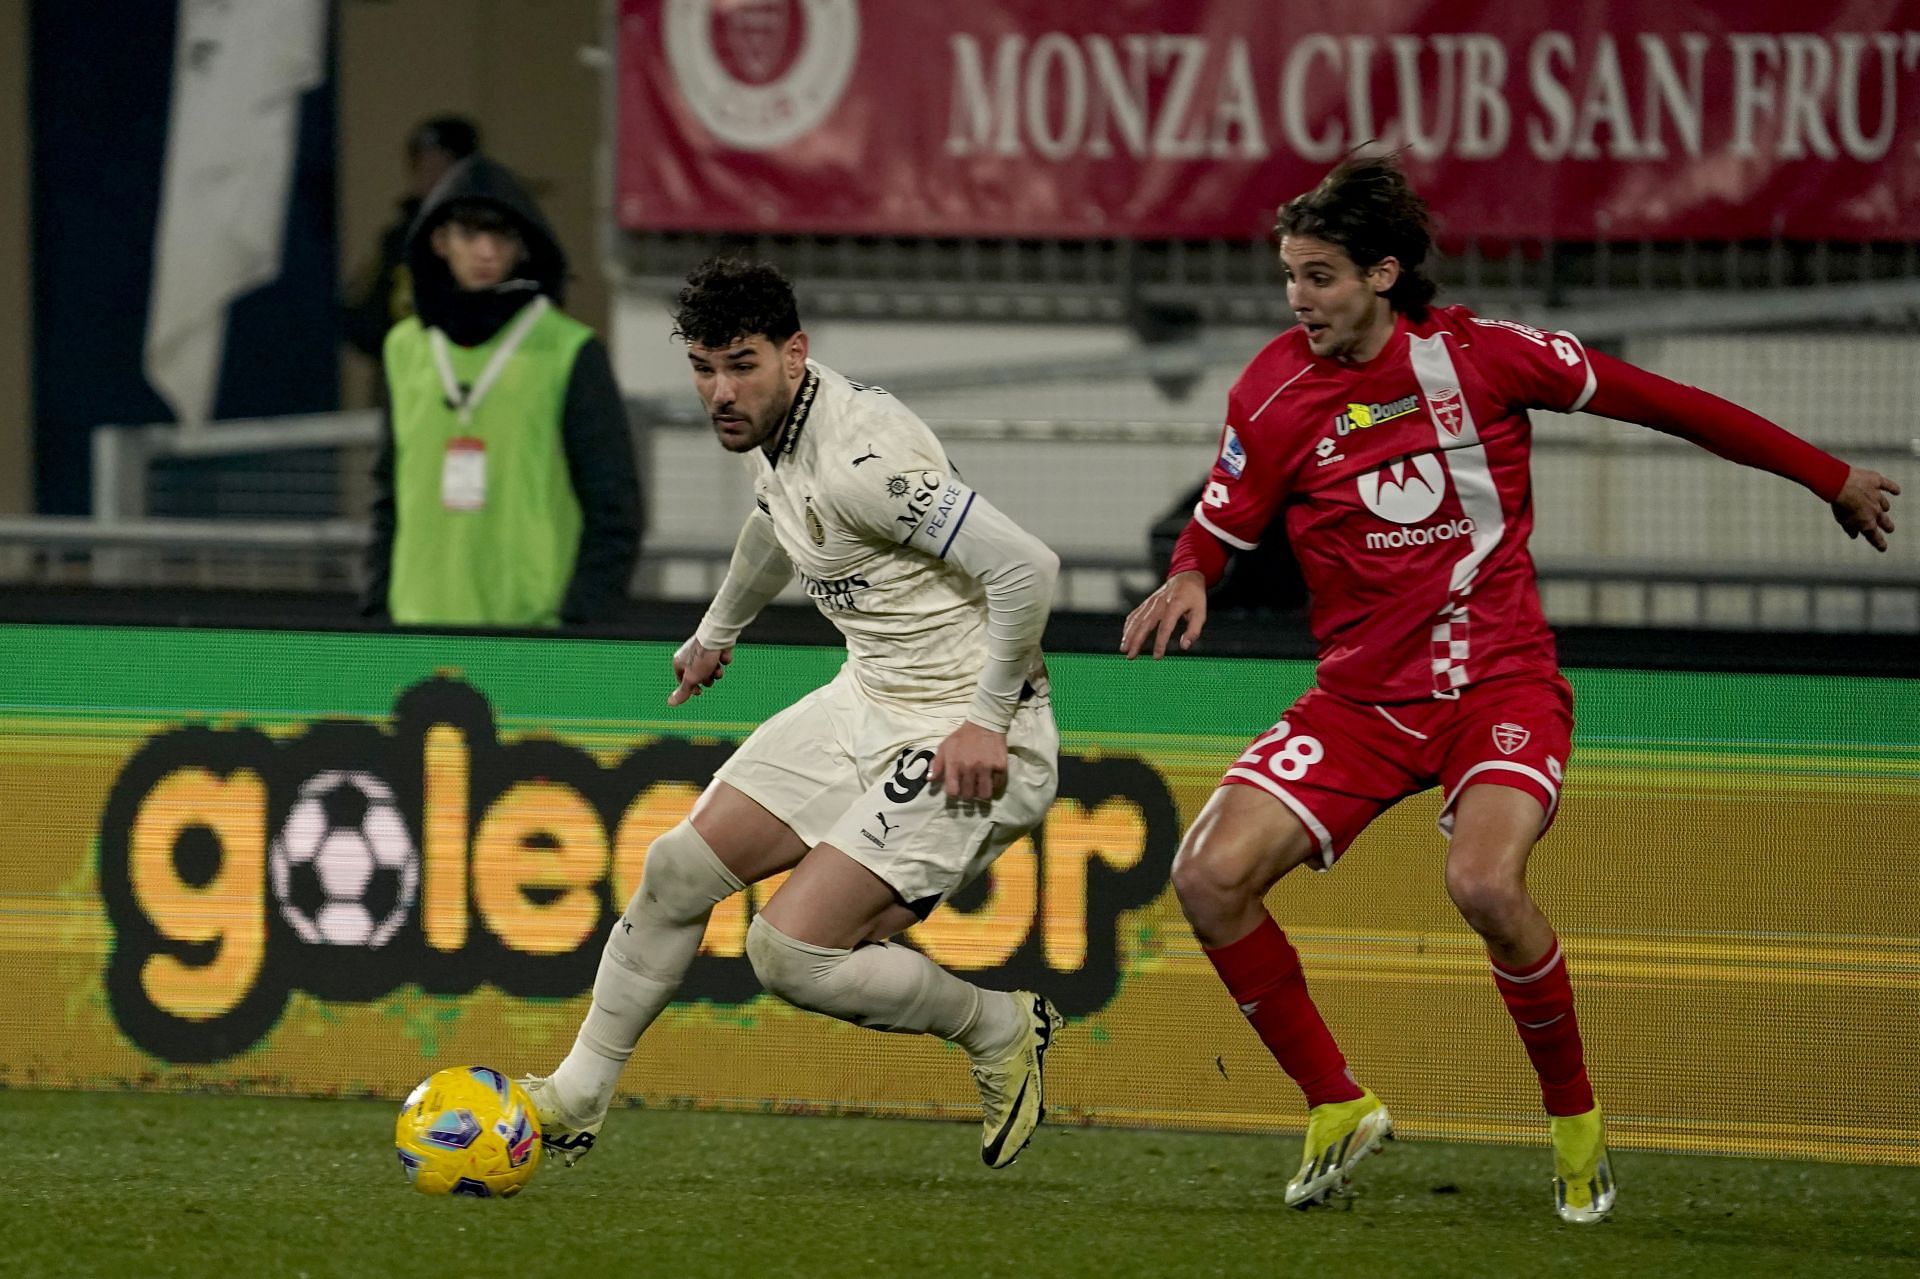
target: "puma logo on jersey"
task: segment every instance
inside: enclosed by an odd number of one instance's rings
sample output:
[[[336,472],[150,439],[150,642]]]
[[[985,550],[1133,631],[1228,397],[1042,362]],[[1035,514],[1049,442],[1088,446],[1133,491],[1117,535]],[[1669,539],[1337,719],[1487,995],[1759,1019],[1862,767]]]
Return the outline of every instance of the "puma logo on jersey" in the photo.
[[[866,461],[870,460],[878,459],[882,456],[875,451],[871,451],[871,445],[870,443],[868,453],[852,460],[851,465],[856,468]]]

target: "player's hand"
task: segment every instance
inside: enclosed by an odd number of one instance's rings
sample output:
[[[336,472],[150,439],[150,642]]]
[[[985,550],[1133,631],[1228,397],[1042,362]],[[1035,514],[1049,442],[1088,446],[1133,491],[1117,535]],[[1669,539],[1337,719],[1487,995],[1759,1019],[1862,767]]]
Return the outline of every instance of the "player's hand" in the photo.
[[[1901,491],[1896,482],[1874,471],[1853,466],[1841,491],[1831,505],[1834,517],[1851,539],[1863,534],[1876,549],[1883,552],[1888,548],[1886,536],[1895,526],[1890,513],[1890,497],[1899,495]]]
[[[1128,659],[1136,658],[1151,636],[1153,657],[1162,658],[1180,623],[1184,620],[1185,628],[1178,644],[1182,651],[1190,650],[1202,633],[1207,613],[1207,594],[1203,576],[1198,571],[1185,571],[1172,577],[1130,613],[1123,631],[1121,650]]]
[[[948,798],[966,801],[988,801],[1003,793],[1008,773],[1007,736],[968,720],[947,737],[936,751],[928,773],[930,783],[941,784]]]
[[[724,675],[726,666],[732,661],[733,648],[709,649],[700,644],[697,639],[690,638],[674,653],[673,666],[678,685],[667,699],[668,706],[678,706],[720,680]]]

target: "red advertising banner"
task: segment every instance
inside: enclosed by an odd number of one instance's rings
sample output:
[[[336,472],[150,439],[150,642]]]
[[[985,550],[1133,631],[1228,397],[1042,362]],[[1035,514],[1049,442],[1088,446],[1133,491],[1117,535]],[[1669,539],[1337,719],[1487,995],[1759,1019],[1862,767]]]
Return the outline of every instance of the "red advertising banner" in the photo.
[[[1278,204],[1311,185],[1350,146],[1373,139],[1401,148],[1447,239],[1825,238],[1859,240],[1920,238],[1920,3],[1910,0],[1623,1],[1573,6],[1514,0],[1317,4],[1246,0],[969,0],[621,0],[618,212],[626,228],[1056,238],[1237,238],[1263,235]]]

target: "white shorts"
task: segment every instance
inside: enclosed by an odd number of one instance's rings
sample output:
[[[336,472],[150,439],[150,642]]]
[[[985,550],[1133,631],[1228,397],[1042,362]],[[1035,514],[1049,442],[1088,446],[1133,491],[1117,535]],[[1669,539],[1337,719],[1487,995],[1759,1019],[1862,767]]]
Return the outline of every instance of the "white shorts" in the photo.
[[[835,679],[762,724],[714,774],[777,816],[811,847],[825,842],[855,859],[894,889],[904,904],[924,919],[939,903],[979,875],[1001,853],[1043,820],[1058,785],[1058,735],[1049,700],[1042,693],[1019,705],[1008,734],[1008,779],[1002,796],[986,803],[951,800],[926,777],[936,750],[964,719],[963,708],[946,715],[916,714],[878,703],[859,689],[847,667]]]

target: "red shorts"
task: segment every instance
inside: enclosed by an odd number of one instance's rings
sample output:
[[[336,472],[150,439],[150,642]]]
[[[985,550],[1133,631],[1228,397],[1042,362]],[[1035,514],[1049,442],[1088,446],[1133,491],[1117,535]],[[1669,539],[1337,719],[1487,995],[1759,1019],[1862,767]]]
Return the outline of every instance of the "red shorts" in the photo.
[[[1355,702],[1316,687],[1305,693],[1273,728],[1259,737],[1225,774],[1222,783],[1254,786],[1275,796],[1295,814],[1320,845],[1323,868],[1330,867],[1369,823],[1398,800],[1438,785],[1446,795],[1438,826],[1451,836],[1455,801],[1468,784],[1502,784],[1535,796],[1546,809],[1541,833],[1554,821],[1572,734],[1572,692],[1564,677],[1513,676],[1467,687],[1460,698],[1385,706]]]

